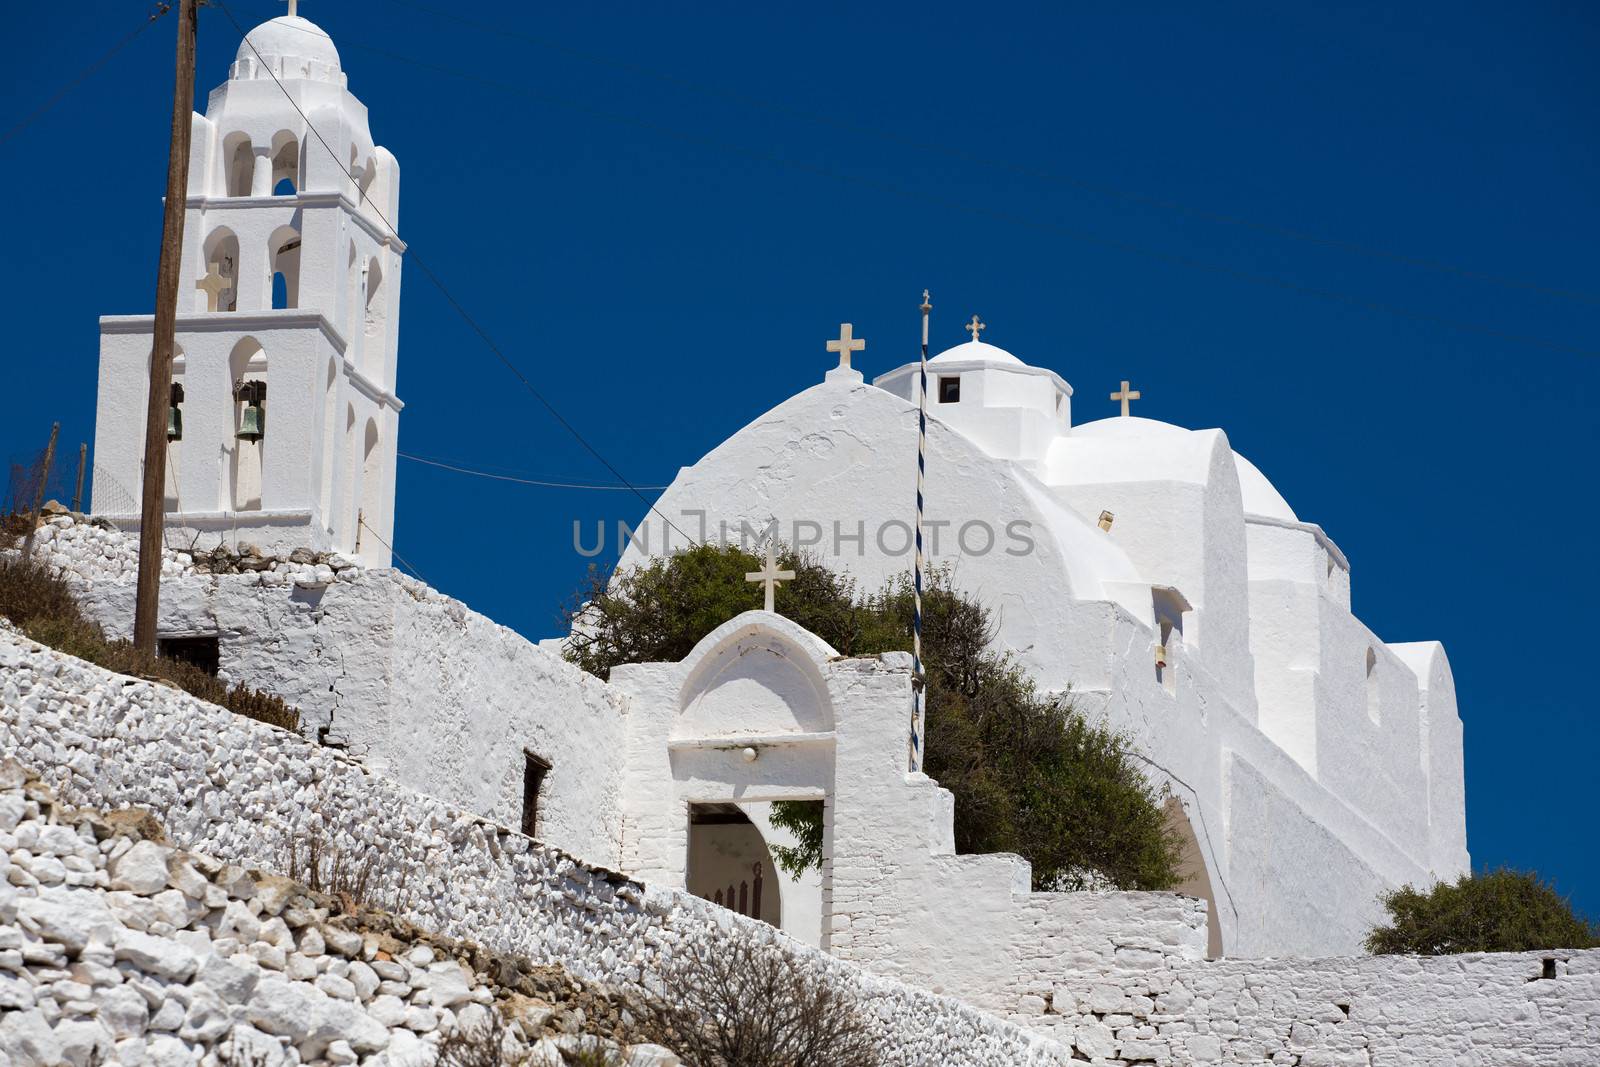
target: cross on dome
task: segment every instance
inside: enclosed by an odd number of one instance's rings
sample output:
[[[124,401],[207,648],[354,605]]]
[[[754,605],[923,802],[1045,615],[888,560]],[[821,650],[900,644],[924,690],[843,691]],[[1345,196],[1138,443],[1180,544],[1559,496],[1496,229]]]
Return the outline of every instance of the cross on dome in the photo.
[[[761,571],[747,572],[745,581],[764,583],[765,588],[764,609],[769,613],[774,611],[776,585],[780,582],[795,579],[795,572],[791,570],[778,570],[775,557],[775,537],[767,540],[765,565]]]
[[[971,319],[970,323],[963,328],[967,330],[972,334],[972,341],[975,343],[979,341],[979,331],[986,329],[986,325],[981,322],[975,313]]]
[[[1142,394],[1137,390],[1130,390],[1130,384],[1128,380],[1121,380],[1121,391],[1112,393],[1109,398],[1113,401],[1121,401],[1121,417],[1130,417],[1130,401],[1140,399]]]
[[[220,294],[228,288],[228,279],[220,273],[219,264],[213,262],[208,265],[208,273],[195,283],[195,287],[206,293],[208,304],[207,311],[214,312],[219,310]]]
[[[864,350],[866,343],[865,339],[853,338],[853,324],[843,322],[840,326],[840,337],[835,340],[829,340],[826,344],[826,351],[833,353],[838,353],[840,357],[839,369],[846,370],[851,369],[851,352]]]
[[[298,17],[298,0],[287,0],[288,12],[287,11],[289,17]]]

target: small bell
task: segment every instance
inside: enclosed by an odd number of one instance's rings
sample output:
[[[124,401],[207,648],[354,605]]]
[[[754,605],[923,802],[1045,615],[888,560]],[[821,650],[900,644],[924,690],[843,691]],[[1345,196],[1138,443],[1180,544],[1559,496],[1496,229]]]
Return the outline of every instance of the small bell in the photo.
[[[183,436],[182,427],[182,414],[181,407],[184,397],[182,386],[176,382],[171,385],[168,425],[166,435],[168,441],[181,441]]]
[[[258,442],[263,438],[262,421],[262,411],[259,403],[252,399],[245,407],[236,437],[240,440],[251,442]]]
[[[264,414],[262,408],[265,392],[265,383],[260,381],[250,381],[235,384],[235,397],[244,402],[245,406],[236,436],[240,440],[250,442],[258,442],[264,437]]]

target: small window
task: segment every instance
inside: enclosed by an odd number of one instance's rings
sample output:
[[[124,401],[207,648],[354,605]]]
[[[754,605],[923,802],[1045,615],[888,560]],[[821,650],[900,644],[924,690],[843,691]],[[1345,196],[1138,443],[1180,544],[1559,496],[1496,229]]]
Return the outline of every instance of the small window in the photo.
[[[215,635],[204,636],[163,638],[158,640],[158,652],[161,657],[198,667],[213,677],[218,676],[220,664],[219,637]]]
[[[961,380],[959,376],[939,377],[939,403],[956,403],[960,401],[961,385]]]
[[[524,835],[531,837],[537,836],[539,799],[544,781],[551,768],[550,762],[531,752],[525,751],[523,805],[521,831]]]

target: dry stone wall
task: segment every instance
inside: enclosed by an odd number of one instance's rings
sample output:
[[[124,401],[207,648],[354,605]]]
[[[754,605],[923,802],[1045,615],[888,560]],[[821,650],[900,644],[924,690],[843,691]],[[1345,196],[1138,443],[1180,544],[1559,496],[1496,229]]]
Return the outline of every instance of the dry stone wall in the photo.
[[[13,759],[0,760],[0,974],[0,1063],[12,1067],[102,1064],[215,1065],[248,1062],[264,1067],[306,1064],[426,1067],[436,1061],[441,1038],[454,1032],[498,1042],[508,1058],[532,1067],[563,1067],[565,1049],[603,1049],[619,1067],[676,1067],[678,1058],[658,1045],[622,1045],[619,1006],[602,991],[583,989],[560,972],[534,975],[500,962],[514,989],[456,957],[462,946],[393,935],[383,913],[365,913],[291,881],[166,846],[151,815],[124,810],[110,817],[61,805]],[[490,1011],[508,1023],[492,1027]]]
[[[268,868],[281,864],[290,840],[316,832],[349,854],[380,856],[368,890],[418,926],[567,969],[581,977],[621,988],[655,989],[659,962],[698,944],[714,947],[735,938],[785,942],[814,976],[858,995],[890,1064],[923,1067],[959,1064],[1001,1067],[1068,1062],[1068,1052],[1056,1042],[947,998],[923,992],[795,944],[771,928],[680,892],[651,889],[382,778],[346,754],[314,745],[295,735],[243,719],[165,687],[112,674],[33,643],[10,630],[0,630],[0,749],[35,770],[67,803],[112,809],[137,805],[160,813],[177,843],[227,862]]]
[[[622,700],[610,687],[465,605],[391,569],[368,569],[353,557],[299,550],[279,556],[221,551],[197,554],[167,550],[158,627],[163,635],[216,635],[222,677],[280,696],[301,711],[305,735],[346,746],[368,764],[407,785],[509,826],[520,826],[525,750],[552,764],[542,786],[540,839],[606,866],[621,865],[620,760],[626,726]],[[38,531],[35,556],[66,574],[84,610],[114,636],[127,637],[133,614],[137,539],[105,526],[58,514]]]

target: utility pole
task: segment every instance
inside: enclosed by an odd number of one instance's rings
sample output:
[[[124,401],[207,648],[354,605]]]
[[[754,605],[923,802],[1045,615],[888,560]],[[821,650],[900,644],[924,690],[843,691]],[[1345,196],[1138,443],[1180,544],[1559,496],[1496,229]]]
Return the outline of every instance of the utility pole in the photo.
[[[22,560],[26,561],[31,559],[36,531],[39,523],[47,485],[53,462],[60,424],[56,422],[52,426],[47,448],[44,454],[27,532],[23,543]]]
[[[198,0],[177,0],[179,15],[177,35],[175,85],[169,147],[169,162],[155,309],[146,424],[134,633],[135,649],[154,656],[163,550],[167,412],[169,406],[188,166],[190,150]]]
[[[74,493],[71,508],[74,513],[81,513],[82,507],[83,487],[87,454],[87,443],[80,443],[80,450]]]

